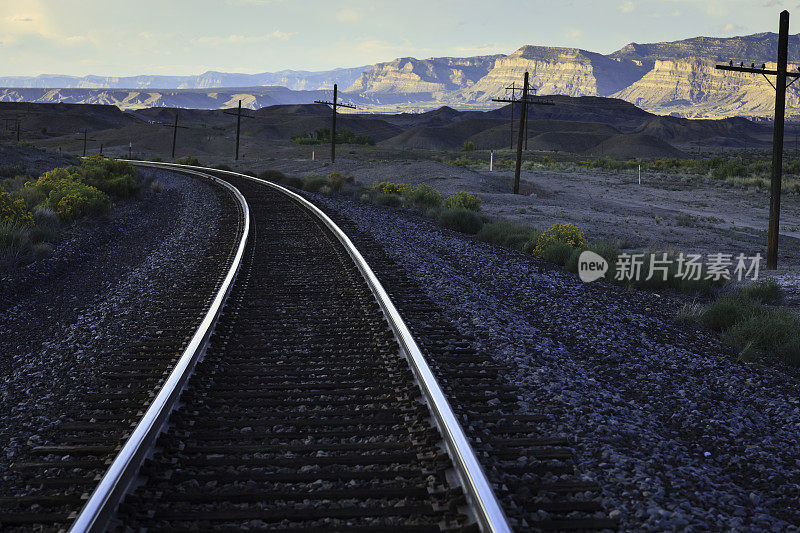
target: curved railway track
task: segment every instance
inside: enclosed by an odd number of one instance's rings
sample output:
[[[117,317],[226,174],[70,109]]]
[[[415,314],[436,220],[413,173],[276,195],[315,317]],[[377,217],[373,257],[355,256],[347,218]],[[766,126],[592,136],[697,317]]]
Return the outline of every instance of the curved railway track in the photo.
[[[515,529],[592,530],[616,528],[598,504],[598,488],[577,476],[568,439],[543,434],[544,416],[520,415],[518,392],[502,377],[506,371],[487,355],[475,352],[433,305],[367,237],[347,227],[371,261],[376,261],[392,295],[401,300],[402,315],[427,319],[428,326],[413,330],[432,365],[432,371],[385,291],[352,243],[328,217],[293,192],[243,175],[200,168],[205,179],[221,179],[240,202],[236,243],[219,252],[226,274],[216,276],[203,306],[190,308],[204,319],[192,338],[182,337],[181,349],[159,358],[143,352],[120,377],[116,391],[99,391],[91,416],[62,428],[64,444],[40,448],[44,460],[17,464],[16,468],[30,473],[30,491],[22,497],[0,499],[0,527],[94,530],[254,529],[416,531],[466,530],[505,531],[510,527],[491,488],[498,494]],[[165,164],[148,165],[185,172],[192,170]],[[57,488],[77,484],[67,497]],[[442,391],[457,404],[454,415]]]

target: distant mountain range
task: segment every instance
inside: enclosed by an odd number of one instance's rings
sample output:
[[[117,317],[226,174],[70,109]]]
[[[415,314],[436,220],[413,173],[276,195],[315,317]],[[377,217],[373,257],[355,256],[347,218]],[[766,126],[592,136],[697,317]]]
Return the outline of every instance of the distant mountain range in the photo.
[[[210,72],[195,76],[73,77],[64,76],[0,77],[0,101],[70,102],[115,104],[124,109],[148,107],[232,107],[240,99],[250,108],[312,101],[338,83],[343,98],[368,111],[422,111],[446,105],[456,108],[477,110],[498,107],[491,99],[506,95],[505,87],[515,81],[519,86],[524,71],[530,72],[532,85],[539,95],[596,96],[620,98],[652,113],[692,118],[721,118],[730,117],[769,118],[774,112],[774,91],[761,76],[718,71],[713,67],[720,62],[772,63],[777,50],[777,34],[761,33],[742,37],[722,38],[699,37],[675,42],[646,44],[632,43],[609,55],[573,48],[524,46],[513,53],[461,58],[447,57],[425,59],[403,58],[370,66],[315,72],[290,70],[252,75]],[[787,114],[800,118],[800,84],[790,87],[787,97]],[[789,58],[800,58],[800,34],[789,36]]]

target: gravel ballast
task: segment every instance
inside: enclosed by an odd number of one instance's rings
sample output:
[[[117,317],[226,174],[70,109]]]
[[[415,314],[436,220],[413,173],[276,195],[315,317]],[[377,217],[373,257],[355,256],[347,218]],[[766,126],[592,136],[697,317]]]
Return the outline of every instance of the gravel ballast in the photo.
[[[207,266],[202,262],[216,234],[236,230],[219,225],[223,206],[234,201],[218,188],[191,177],[144,168],[143,198],[119,202],[104,220],[87,219],[66,229],[50,257],[0,273],[0,370],[3,379],[0,388],[0,426],[2,494],[17,494],[17,477],[10,464],[24,459],[32,446],[49,443],[60,422],[79,416],[81,403],[101,380],[100,376],[128,356],[132,346],[161,333],[160,314],[181,296],[188,273]],[[145,185],[152,179],[159,179],[164,190],[157,194]]]
[[[361,204],[345,198],[314,195],[314,200],[335,216],[349,220],[382,246],[433,299],[449,310],[452,320],[464,332],[474,336],[479,347],[516,370],[515,381],[524,391],[527,412],[553,414],[562,432],[576,436],[579,465],[584,473],[598,481],[603,489],[606,510],[621,521],[622,529],[648,531],[683,530],[792,531],[800,526],[800,371],[777,364],[770,368],[744,365],[711,333],[695,325],[678,323],[674,317],[682,300],[665,295],[629,290],[603,283],[584,284],[575,276],[525,255],[495,247],[437,227],[432,221],[407,211]]]

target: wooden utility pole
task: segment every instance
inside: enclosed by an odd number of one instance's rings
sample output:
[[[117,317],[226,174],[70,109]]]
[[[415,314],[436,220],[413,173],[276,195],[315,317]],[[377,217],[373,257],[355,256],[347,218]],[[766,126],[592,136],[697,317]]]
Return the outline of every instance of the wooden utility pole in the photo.
[[[523,139],[526,127],[527,113],[527,109],[528,105],[555,105],[553,102],[533,100],[529,98],[528,92],[529,86],[529,75],[527,70],[524,75],[524,79],[521,98],[517,100],[499,99],[492,99],[492,101],[499,102],[505,102],[509,103],[513,106],[514,103],[520,103],[521,112],[520,116],[519,131],[517,141],[517,155],[515,169],[515,175],[513,189],[514,194],[519,194],[522,152],[523,146]]]
[[[242,115],[242,100],[238,100],[238,112],[223,111],[224,114],[233,115],[237,116],[236,138],[235,151],[235,160],[239,159],[240,133],[241,119],[242,117],[249,118],[256,118],[251,115]]]
[[[771,271],[777,268],[780,208],[785,114],[786,78],[790,77],[794,78],[790,85],[800,77],[800,73],[787,72],[788,51],[789,13],[784,9],[780,14],[776,71],[767,69],[764,63],[760,69],[753,64],[748,68],[742,63],[735,67],[732,60],[728,65],[716,65],[717,70],[762,74],[776,91],[774,126],[773,131],[773,146],[770,197],[770,203],[767,247],[766,268]],[[776,83],[773,85],[767,75],[776,75]]]
[[[162,125],[173,128],[173,132],[172,149],[171,156],[174,160],[176,151],[177,131],[179,129],[190,129],[185,126],[178,126],[179,114],[179,109],[176,108],[175,118],[174,125],[164,124],[162,122]]]
[[[88,140],[89,141],[96,141],[96,139],[89,139],[88,136],[88,130],[84,128],[83,137],[83,157],[86,157],[87,147]]]
[[[314,103],[330,105],[332,108],[332,117],[331,140],[331,163],[335,162],[336,127],[337,107],[342,107],[356,109],[356,106],[340,103],[338,103],[338,89],[337,84],[334,84],[333,98],[333,102],[321,101],[316,101]]]

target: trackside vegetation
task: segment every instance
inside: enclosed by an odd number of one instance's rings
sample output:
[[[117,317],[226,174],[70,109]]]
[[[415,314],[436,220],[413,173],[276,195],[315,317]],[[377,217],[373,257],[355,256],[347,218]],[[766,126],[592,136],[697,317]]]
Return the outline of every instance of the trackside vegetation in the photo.
[[[28,259],[45,254],[51,242],[55,241],[61,228],[87,216],[98,216],[106,214],[112,205],[112,198],[127,198],[139,192],[141,179],[137,170],[130,163],[94,156],[83,160],[79,166],[52,169],[32,180],[22,175],[4,179],[0,185],[0,254],[4,262]]]

